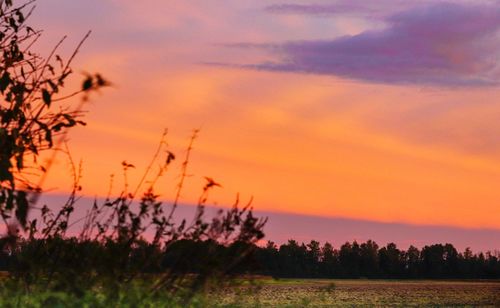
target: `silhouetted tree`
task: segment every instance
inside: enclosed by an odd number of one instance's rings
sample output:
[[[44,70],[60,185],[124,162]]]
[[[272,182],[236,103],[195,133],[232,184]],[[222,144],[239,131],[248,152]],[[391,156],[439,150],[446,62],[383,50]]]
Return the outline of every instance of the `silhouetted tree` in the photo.
[[[381,248],[379,251],[379,256],[380,268],[383,273],[389,277],[400,277],[403,272],[403,264],[401,261],[401,252],[394,243],[390,243],[385,247]]]
[[[307,250],[304,244],[299,245],[295,240],[289,240],[287,244],[281,245],[279,249],[279,255],[281,267],[281,273],[286,276],[295,277],[306,277],[307,275],[306,260]]]
[[[361,263],[360,266],[360,270],[363,276],[369,277],[369,278],[378,276],[379,270],[379,266],[378,245],[374,242],[369,239],[366,243],[362,243],[360,247],[360,252],[361,254],[360,259]]]
[[[446,277],[446,265],[445,246],[441,244],[434,244],[436,245],[426,246],[421,251],[423,266],[423,273],[425,277],[431,278]]]
[[[405,275],[405,277],[412,278],[417,278],[419,273],[420,257],[420,251],[415,247],[411,245],[406,252],[404,252]]]
[[[345,277],[360,278],[360,248],[358,243],[355,240],[352,244],[348,242],[341,246],[339,253],[340,274]]]
[[[320,276],[320,265],[319,267],[321,256],[321,249],[320,244],[318,241],[312,240],[308,245],[307,243],[306,262],[307,274],[312,277],[316,277]]]
[[[321,277],[328,278],[333,277],[338,270],[338,251],[334,250],[333,246],[327,241],[321,249],[321,253],[322,257],[321,260],[320,269]]]

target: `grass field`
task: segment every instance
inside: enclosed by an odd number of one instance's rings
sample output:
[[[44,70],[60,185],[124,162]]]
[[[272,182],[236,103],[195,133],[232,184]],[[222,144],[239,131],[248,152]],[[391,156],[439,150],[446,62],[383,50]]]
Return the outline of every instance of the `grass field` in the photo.
[[[222,293],[212,295],[214,302],[221,306],[264,307],[302,307],[307,306],[311,307],[350,306],[399,306],[403,307],[416,306],[479,306],[500,307],[500,281],[431,281],[425,280],[417,281],[375,280],[305,280],[285,279],[281,280],[261,279],[254,282],[256,285],[225,289]]]
[[[216,288],[207,294],[198,293],[188,305],[166,294],[160,296],[144,298],[144,292],[151,291],[140,284],[124,293],[120,293],[116,299],[106,299],[100,292],[92,291],[86,292],[82,297],[59,292],[37,290],[29,294],[21,293],[0,289],[0,307],[8,306],[13,307],[368,307],[496,307],[500,307],[500,281],[473,281],[399,280],[327,280],[305,279],[283,279],[277,280],[266,278],[259,278],[249,282],[243,279],[236,285]]]

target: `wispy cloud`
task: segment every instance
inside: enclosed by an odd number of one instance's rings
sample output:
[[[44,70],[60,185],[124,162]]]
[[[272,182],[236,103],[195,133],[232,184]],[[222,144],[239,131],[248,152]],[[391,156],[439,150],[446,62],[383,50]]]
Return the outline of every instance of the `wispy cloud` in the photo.
[[[398,0],[360,1],[358,0],[338,0],[328,4],[292,4],[288,3],[282,4],[276,4],[265,7],[265,11],[278,14],[293,14],[308,15],[325,16],[348,15],[360,15],[366,17],[375,17],[386,16],[402,9],[406,8],[410,5],[408,1]]]
[[[346,36],[330,40],[308,40],[274,44],[253,45],[251,46],[267,49],[275,56],[280,56],[279,60],[245,66],[265,70],[332,75],[352,79],[378,83],[449,86],[462,86],[497,85],[500,81],[500,67],[499,63],[500,47],[500,7],[486,4],[446,3],[439,3],[422,7],[415,7],[384,18],[388,26],[382,30],[363,32],[357,35]],[[309,6],[308,10],[316,11],[320,9]],[[250,45],[238,45],[243,48]]]

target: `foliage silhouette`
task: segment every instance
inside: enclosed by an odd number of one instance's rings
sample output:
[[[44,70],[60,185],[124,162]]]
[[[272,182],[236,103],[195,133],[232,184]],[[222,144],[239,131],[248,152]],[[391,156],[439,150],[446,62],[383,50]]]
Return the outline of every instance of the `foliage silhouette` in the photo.
[[[0,1],[0,48],[2,53],[0,60],[0,92],[2,96],[0,108],[0,213],[10,237],[14,236],[18,226],[26,228],[27,220],[30,204],[41,190],[40,186],[49,167],[40,163],[37,159],[40,152],[55,148],[61,143],[68,129],[77,125],[86,125],[81,119],[82,103],[75,105],[68,102],[68,98],[81,94],[86,98],[89,92],[110,85],[100,74],[88,75],[83,82],[82,88],[68,95],[61,96],[61,91],[67,79],[72,73],[71,65],[82,44],[89,37],[89,31],[66,62],[56,53],[65,39],[64,37],[51,51],[47,58],[33,51],[33,47],[43,32],[34,29],[26,24],[33,11],[33,0],[15,7],[11,1]],[[33,200],[28,199],[30,193]]]
[[[200,289],[231,274],[255,247],[255,243],[264,236],[263,230],[266,220],[254,217],[250,202],[241,208],[237,197],[232,209],[219,211],[214,217],[206,219],[205,206],[211,190],[221,185],[208,176],[201,191],[193,221],[174,221],[174,216],[188,172],[188,163],[198,131],[194,132],[181,165],[181,174],[173,203],[169,205],[160,202],[154,186],[169,169],[177,157],[168,149],[165,131],[154,155],[135,188],[131,189],[127,181],[118,197],[109,197],[102,203],[95,202],[83,217],[73,217],[81,189],[80,183],[81,165],[75,165],[64,137],[69,129],[77,125],[84,125],[81,108],[91,92],[110,85],[100,74],[88,75],[84,78],[81,88],[68,95],[60,95],[66,79],[72,74],[71,63],[90,33],[89,31],[66,62],[56,53],[64,38],[57,44],[46,58],[34,52],[33,45],[41,36],[41,32],[28,26],[26,21],[33,11],[34,0],[15,6],[10,0],[0,1],[0,46],[2,53],[0,64],[0,92],[3,96],[0,106],[0,214],[5,224],[6,235],[0,239],[0,269],[8,272],[7,278],[0,278],[0,284],[21,298],[34,292],[45,291],[63,292],[78,297],[93,291],[101,293],[108,304],[115,305],[120,297],[133,292],[136,285],[141,284],[146,291],[133,297],[136,302],[167,293],[187,303]],[[35,207],[45,176],[54,157],[45,166],[38,162],[40,152],[49,151],[66,153],[70,164],[73,181],[72,190],[66,202],[58,209],[52,204]],[[122,165],[125,180],[134,165],[124,161]],[[82,101],[74,106],[69,99],[83,93]],[[189,259],[195,252],[203,252],[203,256]],[[227,247],[227,253],[220,254],[219,246]],[[40,210],[40,214],[29,214],[36,209]],[[80,226],[78,233],[73,229]]]

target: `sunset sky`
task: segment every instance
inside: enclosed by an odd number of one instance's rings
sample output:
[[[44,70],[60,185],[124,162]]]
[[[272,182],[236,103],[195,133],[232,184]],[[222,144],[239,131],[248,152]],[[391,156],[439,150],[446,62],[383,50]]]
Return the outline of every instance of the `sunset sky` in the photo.
[[[209,204],[230,205],[239,191],[243,200],[254,197],[254,208],[263,211],[306,215],[388,223],[500,230],[500,1],[361,1],[353,0],[277,1],[233,0],[221,1],[44,0],[39,2],[31,22],[45,32],[38,49],[45,52],[64,35],[69,36],[61,52],[68,55],[88,30],[94,31],[79,54],[74,66],[77,88],[81,71],[100,72],[115,85],[94,96],[86,107],[88,126],[71,131],[69,143],[75,158],[83,160],[83,193],[88,196],[101,196],[107,193],[109,174],[116,174],[116,194],[121,186],[121,163],[124,159],[138,167],[130,175],[138,177],[150,158],[164,128],[169,128],[168,141],[173,151],[181,158],[193,129],[202,129],[196,141],[189,171],[192,175],[183,194],[183,203],[194,202],[201,191],[204,176],[211,176],[224,186],[212,192]],[[67,164],[61,155],[44,188],[59,194],[69,190]],[[158,189],[164,199],[172,199],[181,159]],[[290,220],[289,227],[292,238],[294,222]],[[490,247],[500,249],[499,240]]]

